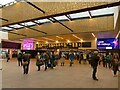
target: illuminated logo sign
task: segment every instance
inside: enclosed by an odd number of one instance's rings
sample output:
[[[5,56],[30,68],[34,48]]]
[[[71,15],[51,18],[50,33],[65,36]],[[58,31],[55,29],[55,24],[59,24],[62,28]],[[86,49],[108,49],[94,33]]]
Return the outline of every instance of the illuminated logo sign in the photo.
[[[31,40],[24,40],[23,45],[23,50],[34,50],[34,42]]]
[[[97,39],[97,48],[100,49],[118,49],[119,47],[118,43],[119,45],[118,40],[119,39],[111,38],[107,38],[105,39]]]

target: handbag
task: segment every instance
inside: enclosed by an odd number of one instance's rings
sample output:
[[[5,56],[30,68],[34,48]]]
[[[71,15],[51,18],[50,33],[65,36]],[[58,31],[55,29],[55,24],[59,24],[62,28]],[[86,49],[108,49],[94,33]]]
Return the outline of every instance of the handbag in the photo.
[[[28,61],[26,61],[22,63],[24,64],[22,65],[28,65]]]
[[[36,66],[39,66],[40,64],[40,60],[38,60],[37,59]]]

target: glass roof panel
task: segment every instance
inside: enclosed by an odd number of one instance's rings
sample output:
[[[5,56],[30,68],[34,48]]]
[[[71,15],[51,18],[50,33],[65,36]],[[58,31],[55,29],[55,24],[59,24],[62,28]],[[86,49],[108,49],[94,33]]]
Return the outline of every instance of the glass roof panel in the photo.
[[[17,28],[22,28],[23,26],[16,24],[14,25],[10,25],[10,27]]]
[[[22,25],[27,26],[31,26],[37,24],[31,21],[29,22],[21,23]]]
[[[59,16],[55,17],[54,18],[58,20],[64,20],[68,19],[64,14],[63,16]]]
[[[12,28],[6,27],[2,27],[2,29],[8,30],[12,30]]]
[[[116,7],[112,7],[110,8],[106,8],[95,10],[90,11],[92,15],[93,16],[106,15],[110,14],[114,14],[114,8]]]
[[[15,2],[15,0],[0,0],[0,5],[5,5],[12,2]]]
[[[41,23],[46,23],[51,21],[47,19],[39,19],[41,20],[36,20],[36,22]]]
[[[89,17],[89,15],[88,11],[84,12],[77,13],[71,14],[69,14],[71,18],[80,18],[85,17]]]

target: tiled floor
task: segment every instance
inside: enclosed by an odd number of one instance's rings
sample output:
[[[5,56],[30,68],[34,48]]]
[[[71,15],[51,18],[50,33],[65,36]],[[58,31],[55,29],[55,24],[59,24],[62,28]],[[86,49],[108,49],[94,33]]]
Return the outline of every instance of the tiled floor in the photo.
[[[44,67],[42,67],[41,71],[39,71],[38,73],[37,68],[35,65],[35,61],[33,59],[31,62],[30,67],[30,71],[28,75],[24,75],[22,71],[22,67],[17,66],[17,60],[13,59],[15,60],[13,60],[9,62],[3,61],[3,72],[2,79],[3,83],[2,84],[3,88],[118,88],[118,77],[113,77],[112,71],[109,69],[103,68],[102,65],[98,67],[98,71],[97,76],[98,74],[99,81],[94,81],[91,77],[91,72],[92,70],[89,64],[85,65],[84,64],[80,65],[76,62],[71,68],[67,63],[63,68],[63,66],[61,67],[60,65],[53,69],[54,70],[49,69],[46,71],[44,71]]]

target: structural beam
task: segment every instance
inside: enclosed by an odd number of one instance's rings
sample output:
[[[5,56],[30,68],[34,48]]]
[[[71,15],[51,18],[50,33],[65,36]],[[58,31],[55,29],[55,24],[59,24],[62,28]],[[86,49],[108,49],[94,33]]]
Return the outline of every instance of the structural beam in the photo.
[[[3,18],[0,18],[0,19],[8,22],[8,20]]]
[[[88,11],[90,19],[91,17],[92,19],[92,15],[90,11]]]
[[[72,20],[68,15],[65,15],[71,22]]]
[[[29,27],[21,24],[18,25],[20,25],[30,29],[41,33],[46,34],[48,33],[41,31],[34,28]]]
[[[45,14],[45,11],[41,9],[37,6],[30,2],[26,0],[23,0],[30,5],[38,10],[44,14]]]
[[[53,17],[54,20],[66,28],[72,32],[73,32],[73,30],[59,21],[54,18]]]

